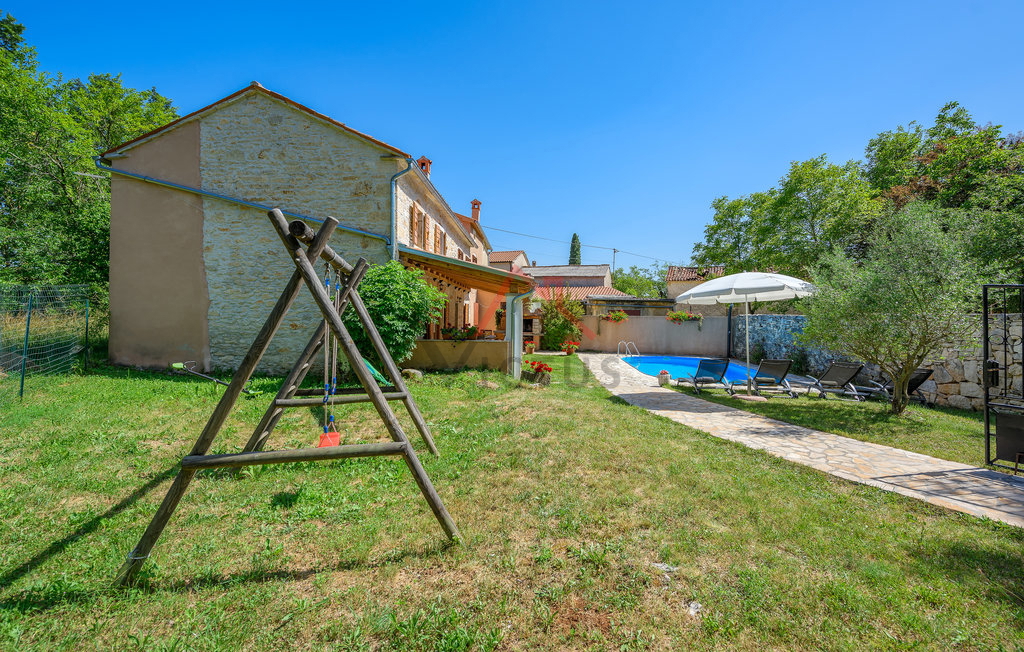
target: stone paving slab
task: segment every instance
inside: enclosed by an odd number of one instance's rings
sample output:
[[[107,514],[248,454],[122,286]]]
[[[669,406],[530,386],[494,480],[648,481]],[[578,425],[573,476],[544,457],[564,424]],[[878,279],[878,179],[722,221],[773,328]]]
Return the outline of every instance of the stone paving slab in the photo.
[[[873,443],[863,442],[778,421],[658,386],[656,378],[641,373],[612,354],[579,353],[580,359],[609,391],[631,404],[691,427],[845,479],[882,488],[950,509],[1024,527],[1024,478]]]

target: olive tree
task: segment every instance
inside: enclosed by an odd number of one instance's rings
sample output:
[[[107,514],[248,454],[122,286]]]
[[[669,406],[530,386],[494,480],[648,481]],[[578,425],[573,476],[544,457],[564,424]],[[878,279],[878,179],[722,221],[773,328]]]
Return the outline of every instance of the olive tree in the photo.
[[[879,221],[867,237],[869,246],[863,258],[858,261],[839,251],[823,258],[812,278],[819,291],[806,302],[807,325],[802,338],[805,343],[821,346],[877,365],[894,383],[891,413],[901,415],[909,400],[907,389],[910,376],[926,359],[937,354],[943,344],[964,342],[972,332],[975,320],[970,313],[975,308],[978,294],[978,275],[957,238],[943,229],[933,207],[922,203],[913,203]]]

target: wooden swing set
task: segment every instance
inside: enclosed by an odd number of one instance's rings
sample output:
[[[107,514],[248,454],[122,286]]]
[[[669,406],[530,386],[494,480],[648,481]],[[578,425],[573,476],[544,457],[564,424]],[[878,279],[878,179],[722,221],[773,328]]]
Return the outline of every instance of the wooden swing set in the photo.
[[[368,266],[362,257],[352,266],[326,245],[339,221],[329,217],[315,234],[302,220],[288,223],[279,209],[273,209],[267,214],[297,268],[242,361],[190,453],[183,458],[179,472],[144,534],[119,570],[116,581],[123,585],[130,584],[145,562],[197,471],[204,469],[379,456],[402,456],[434,515],[451,541],[462,537],[428,477],[389,403],[401,400],[432,454],[438,453],[427,426],[398,369],[357,291]],[[209,455],[212,444],[303,285],[310,291],[324,318],[280,387],[241,453]],[[318,447],[281,450],[262,450],[286,408],[322,406],[333,417],[333,405],[371,402],[393,441],[385,443],[341,445],[332,419],[326,419]],[[340,317],[348,307],[356,312],[391,385],[380,387],[374,375],[381,377],[363,357]],[[338,390],[335,378],[327,379],[327,366],[336,372],[339,351],[344,355],[362,387]],[[325,389],[299,389],[321,347],[325,354]],[[330,276],[322,283],[313,265],[322,258],[335,274],[334,297],[330,294]]]

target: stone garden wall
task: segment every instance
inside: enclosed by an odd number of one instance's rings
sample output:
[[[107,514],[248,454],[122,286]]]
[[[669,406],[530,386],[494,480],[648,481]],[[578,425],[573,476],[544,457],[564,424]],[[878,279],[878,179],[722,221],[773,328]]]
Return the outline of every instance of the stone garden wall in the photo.
[[[934,369],[933,377],[921,387],[928,398],[938,404],[963,409],[983,409],[985,391],[982,383],[983,359],[981,343],[981,325],[979,316],[977,334],[969,339],[975,346],[944,345],[936,357],[925,361],[923,366]],[[830,352],[801,346],[793,341],[796,335],[802,332],[807,317],[799,315],[750,315],[750,341],[753,357],[792,359],[801,363],[808,374],[815,375],[823,371],[830,360],[846,358]],[[1008,340],[1012,349],[1011,359],[996,355],[1009,386],[1019,392],[1024,381],[1024,371],[1020,362],[1022,354],[1022,326],[1019,314],[1007,317]],[[743,315],[738,315],[733,319],[733,358],[745,358],[745,327]],[[868,366],[855,382],[862,384],[881,377],[876,367]],[[1004,337],[1004,328],[992,326],[990,336],[994,342]]]

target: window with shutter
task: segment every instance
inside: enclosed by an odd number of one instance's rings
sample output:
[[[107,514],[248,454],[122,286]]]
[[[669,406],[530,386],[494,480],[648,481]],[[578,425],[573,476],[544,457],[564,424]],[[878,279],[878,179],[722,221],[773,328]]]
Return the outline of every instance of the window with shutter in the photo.
[[[419,215],[415,206],[410,206],[410,218],[409,222],[410,238],[410,242],[412,246],[416,247],[420,245],[418,238]]]
[[[442,235],[441,231],[440,226],[435,224],[434,229],[434,243],[433,252],[439,254],[443,253],[442,244]]]

